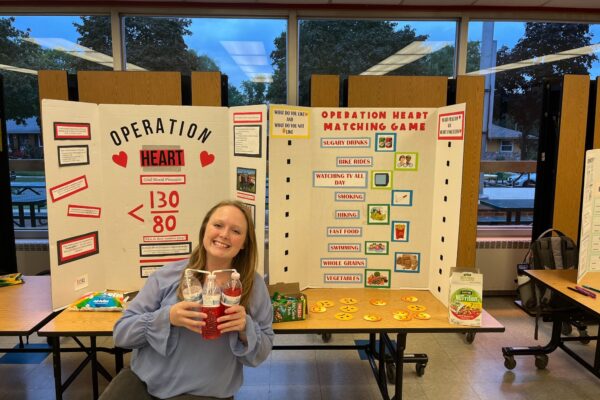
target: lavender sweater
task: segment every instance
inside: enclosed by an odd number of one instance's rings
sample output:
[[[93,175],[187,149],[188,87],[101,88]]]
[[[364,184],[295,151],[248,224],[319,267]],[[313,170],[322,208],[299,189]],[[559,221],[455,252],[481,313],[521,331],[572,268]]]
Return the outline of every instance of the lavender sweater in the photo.
[[[274,335],[272,328],[272,308],[266,285],[259,275],[255,274],[253,291],[247,312],[246,323],[247,346],[238,340],[237,332],[223,333],[219,339],[205,340],[200,335],[184,328],[171,326],[169,318],[170,307],[177,302],[176,292],[181,274],[187,264],[187,260],[166,265],[151,275],[143,288],[129,305],[121,319],[114,326],[114,340],[116,346],[133,350],[131,361],[131,368],[147,385],[149,394],[161,398],[165,398],[183,394],[189,394],[222,398],[233,396],[243,383],[243,366],[257,366],[267,358],[271,351]]]

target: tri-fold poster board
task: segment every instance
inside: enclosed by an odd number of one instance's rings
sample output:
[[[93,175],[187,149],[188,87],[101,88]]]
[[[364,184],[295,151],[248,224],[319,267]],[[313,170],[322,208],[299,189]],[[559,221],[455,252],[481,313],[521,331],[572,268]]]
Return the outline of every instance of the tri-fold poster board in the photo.
[[[197,244],[200,225],[207,210],[221,200],[236,199],[246,204],[254,217],[259,248],[259,272],[268,274],[270,282],[299,282],[302,287],[428,288],[446,305],[450,271],[456,265],[465,119],[465,104],[436,108],[316,108],[270,105],[231,107],[112,105],[43,100],[42,112],[47,188],[53,307],[63,307],[87,292],[107,289],[136,290],[142,287],[148,275],[168,262],[187,258]],[[268,269],[263,271],[266,218],[268,214]],[[267,150],[267,126],[270,138]]]
[[[579,245],[579,257],[577,283],[586,283],[586,276],[589,280],[592,274],[596,277],[600,276],[600,149],[595,149],[586,151],[586,156],[584,173],[583,199],[582,204],[581,227]]]

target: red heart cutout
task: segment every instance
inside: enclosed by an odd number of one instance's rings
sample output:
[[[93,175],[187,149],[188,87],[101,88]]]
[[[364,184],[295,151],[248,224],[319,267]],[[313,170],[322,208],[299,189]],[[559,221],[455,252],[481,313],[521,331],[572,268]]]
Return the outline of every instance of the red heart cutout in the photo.
[[[214,162],[215,158],[215,154],[211,154],[206,151],[202,151],[200,154],[200,160],[202,167],[205,167],[209,165]]]
[[[112,159],[114,163],[124,168],[126,168],[128,159],[127,152],[126,154],[123,150],[117,154],[112,155]]]

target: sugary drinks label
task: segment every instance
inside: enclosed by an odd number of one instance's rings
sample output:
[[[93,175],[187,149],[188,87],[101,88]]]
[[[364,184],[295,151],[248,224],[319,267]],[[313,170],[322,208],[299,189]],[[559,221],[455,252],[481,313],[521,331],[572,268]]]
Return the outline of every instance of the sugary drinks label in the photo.
[[[240,304],[241,296],[230,296],[224,293],[223,292],[221,301],[223,305],[227,306],[231,306],[235,305]]]
[[[220,297],[220,294],[213,295],[215,294],[205,294],[203,297],[203,306],[208,307],[215,307],[220,305],[221,295]]]

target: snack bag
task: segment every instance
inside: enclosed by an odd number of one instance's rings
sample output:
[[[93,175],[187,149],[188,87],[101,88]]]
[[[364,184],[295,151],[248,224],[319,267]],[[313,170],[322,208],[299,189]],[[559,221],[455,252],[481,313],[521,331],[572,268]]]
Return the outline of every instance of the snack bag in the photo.
[[[283,322],[300,320],[304,320],[306,317],[306,312],[307,306],[306,297],[304,294],[290,295],[283,295],[277,292],[272,296],[273,316],[273,322]]]
[[[460,325],[471,326],[481,326],[482,300],[483,275],[472,271],[461,271],[454,269],[451,273],[451,278],[449,296],[449,322]]]
[[[122,311],[125,307],[125,301],[123,292],[113,291],[105,291],[103,292],[92,292],[88,293],[67,307],[68,310],[79,311]]]
[[[23,283],[22,274],[20,273],[11,273],[13,274],[1,275],[0,276],[0,287],[6,286],[10,286],[14,285],[21,284]]]

